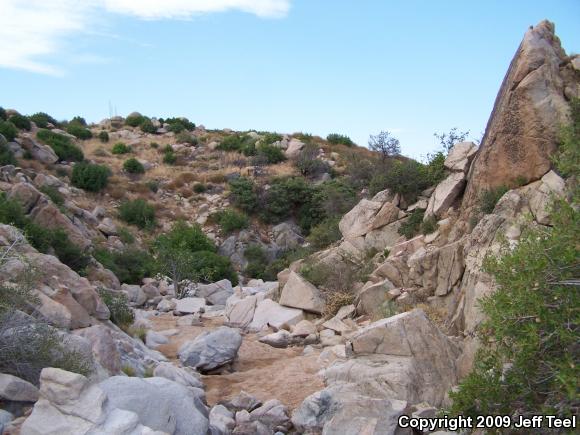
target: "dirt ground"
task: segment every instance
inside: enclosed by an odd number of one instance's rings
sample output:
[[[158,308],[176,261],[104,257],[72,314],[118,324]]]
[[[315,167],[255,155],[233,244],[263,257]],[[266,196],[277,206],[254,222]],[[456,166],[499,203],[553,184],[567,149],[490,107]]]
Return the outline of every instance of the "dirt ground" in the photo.
[[[216,375],[203,375],[208,405],[212,406],[221,400],[231,398],[243,391],[253,395],[262,401],[277,399],[293,410],[309,395],[324,388],[323,384],[317,373],[323,367],[317,362],[318,352],[308,356],[302,356],[303,347],[293,347],[285,349],[277,349],[258,342],[258,335],[249,333],[243,336],[243,341],[236,361],[233,366],[233,372]],[[154,330],[159,331],[178,328],[179,333],[169,338],[170,342],[157,349],[171,360],[176,360],[179,347],[185,342],[193,339],[204,331],[211,330],[221,326],[223,319],[203,320],[203,326],[177,326],[177,318],[170,313],[151,318]]]

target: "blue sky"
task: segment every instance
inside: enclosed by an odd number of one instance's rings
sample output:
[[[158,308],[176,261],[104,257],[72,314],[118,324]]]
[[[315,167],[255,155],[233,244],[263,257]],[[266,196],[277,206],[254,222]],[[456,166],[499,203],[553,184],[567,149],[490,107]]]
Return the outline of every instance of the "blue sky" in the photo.
[[[389,129],[400,139],[404,154],[419,158],[437,147],[432,133],[447,131],[454,126],[471,131],[474,140],[481,137],[501,81],[510,61],[528,26],[547,18],[556,23],[556,30],[567,52],[580,52],[580,0],[473,1],[227,0],[0,0],[0,104],[28,114],[43,110],[60,119],[81,115],[93,122],[109,116],[109,100],[121,116],[135,110],[150,116],[184,116],[209,128],[253,129],[286,132],[302,131],[320,135],[336,132],[346,134],[364,146],[370,134]]]

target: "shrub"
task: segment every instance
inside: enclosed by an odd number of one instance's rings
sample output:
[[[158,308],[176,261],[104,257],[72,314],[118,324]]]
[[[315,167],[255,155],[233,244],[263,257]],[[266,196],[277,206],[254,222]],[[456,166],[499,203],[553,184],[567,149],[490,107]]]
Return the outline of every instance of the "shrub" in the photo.
[[[328,163],[318,159],[319,151],[318,147],[313,144],[308,144],[297,157],[295,163],[296,166],[302,175],[313,177],[319,176],[330,171],[330,166]]]
[[[44,129],[40,129],[37,133],[37,138],[51,147],[57,155],[60,161],[81,161],[84,159],[84,155],[81,149],[72,143],[69,137]]]
[[[401,154],[400,144],[399,140],[392,136],[390,132],[386,131],[382,131],[377,135],[370,135],[368,144],[370,150],[377,152],[381,155],[381,159],[384,161],[389,158],[397,156]]]
[[[272,145],[262,144],[257,149],[258,156],[262,156],[268,164],[275,164],[286,160],[286,157],[284,153],[281,148]]]
[[[169,124],[168,131],[171,131],[177,134],[178,133],[184,130],[194,130],[196,127],[195,123],[191,122],[186,118],[181,117],[179,118],[169,118],[165,119],[165,123]]]
[[[176,135],[176,141],[179,143],[187,143],[193,145],[197,145],[198,141],[197,137],[186,131],[182,131]]]
[[[89,264],[90,257],[83,253],[82,250],[72,243],[63,229],[52,230],[35,224],[24,212],[19,202],[15,200],[8,199],[4,193],[0,193],[0,223],[13,225],[22,230],[25,234],[27,239],[32,246],[41,252],[46,253],[54,253],[60,261],[78,272],[83,272],[84,268]]]
[[[385,172],[374,176],[371,181],[369,189],[372,196],[388,187],[393,193],[399,193],[410,202],[414,202],[420,192],[429,187],[432,183],[426,166],[411,159],[402,161],[395,161],[387,168]]]
[[[192,256],[192,267],[201,280],[209,283],[218,281],[224,279],[228,279],[234,285],[238,285],[238,278],[229,258],[221,256],[213,252],[207,251],[197,251]]]
[[[163,159],[163,163],[167,164],[172,165],[176,163],[177,158],[173,150],[167,150],[164,152]]]
[[[254,212],[258,204],[258,200],[257,189],[254,183],[250,178],[240,177],[229,182],[230,192],[230,197],[233,204],[242,210],[250,213]]]
[[[145,184],[151,192],[156,193],[159,189],[159,182],[155,180],[150,180],[145,183]]]
[[[88,376],[94,369],[91,359],[83,352],[78,349],[70,337],[61,333],[58,329],[50,326],[42,320],[27,316],[15,310],[20,309],[27,309],[30,305],[29,300],[28,303],[0,312],[0,336],[2,343],[0,350],[0,371],[7,374],[11,374],[38,386],[41,370],[48,367],[58,368]],[[0,282],[0,293],[3,288],[13,291],[13,285],[4,286]]]
[[[139,126],[141,130],[145,133],[154,134],[157,132],[157,129],[149,119],[145,119]]]
[[[0,120],[0,134],[2,134],[9,142],[14,140],[18,134],[18,131],[16,127],[12,123],[8,121]]]
[[[333,243],[341,239],[342,235],[338,225],[341,218],[336,217],[328,218],[312,228],[307,239],[315,250],[321,250],[327,247]]]
[[[71,134],[79,139],[84,140],[86,140],[92,138],[92,134],[90,130],[79,124],[75,123],[69,123],[69,124],[66,129],[67,133]]]
[[[421,224],[421,233],[426,235],[429,234],[433,233],[438,230],[437,220],[434,216],[430,216],[426,218],[425,218]]]
[[[133,284],[141,284],[143,278],[151,276],[155,274],[155,260],[148,252],[140,249],[127,247],[119,251],[110,251],[104,248],[96,249],[93,255],[104,267],[112,271],[122,283]],[[131,233],[127,233],[132,237]]]
[[[193,185],[193,191],[196,193],[203,193],[207,191],[207,187],[205,184],[201,183],[197,183]]]
[[[262,144],[267,144],[265,145],[271,144],[275,142],[281,141],[283,138],[283,136],[277,133],[271,133],[269,132],[265,134],[264,135],[261,140]]]
[[[17,162],[13,152],[12,151],[8,146],[3,144],[0,141],[0,166],[9,165],[17,165]]]
[[[119,229],[118,227],[118,234],[121,241],[125,244],[132,244],[135,242],[135,238],[131,232],[130,231],[130,230],[124,227],[120,227]]]
[[[110,290],[102,288],[98,288],[99,295],[104,303],[109,308],[111,321],[123,329],[128,328],[134,321],[134,311],[129,307],[127,297],[124,292]]]
[[[19,129],[23,130],[30,131],[31,127],[31,125],[30,120],[26,117],[22,115],[18,114],[14,114],[9,117],[9,121],[16,127]]]
[[[453,401],[450,413],[468,416],[508,414],[513,415],[556,414],[562,417],[570,417],[578,414],[578,380],[580,376],[579,328],[580,294],[576,286],[579,270],[580,211],[560,200],[552,210],[552,229],[528,227],[516,246],[512,249],[506,241],[498,256],[489,255],[484,262],[484,270],[493,276],[497,285],[496,291],[480,300],[480,306],[486,317],[476,333],[482,345],[476,355],[473,371],[461,382],[457,391],[450,394]]]
[[[69,124],[76,124],[85,127],[87,126],[87,123],[84,117],[79,116],[75,116],[70,120]]]
[[[246,247],[244,251],[244,256],[248,262],[244,272],[247,277],[251,277],[257,279],[268,279],[265,275],[266,270],[269,262],[267,255],[263,248],[259,244],[254,244]]]
[[[570,101],[571,124],[560,129],[559,140],[559,152],[555,155],[553,159],[557,169],[564,177],[570,177],[573,183],[577,183],[580,179],[580,98],[575,98]]]
[[[0,107],[0,120],[7,120],[7,115],[6,110],[2,107]]]
[[[339,134],[333,133],[334,134],[329,134],[326,139],[329,143],[334,144],[342,144],[348,146],[353,146],[354,142],[347,136]]]
[[[130,153],[131,151],[131,147],[122,142],[119,142],[114,144],[111,150],[112,154],[118,155]]]
[[[155,149],[159,148],[159,144],[156,142],[151,142],[150,145],[151,148]]]
[[[354,294],[349,292],[334,292],[327,295],[326,300],[323,316],[329,318],[333,317],[337,314],[341,307],[353,304],[355,299]]]
[[[189,225],[182,221],[177,221],[172,227],[171,231],[159,237],[157,241],[165,243],[170,247],[191,252],[206,251],[214,252],[217,250],[214,243],[204,233],[200,226],[196,225]]]
[[[444,179],[446,175],[446,171],[444,166],[445,156],[441,151],[436,153],[428,156],[427,170],[427,174],[428,180],[430,185],[435,185]]]
[[[461,132],[457,132],[457,127],[451,129],[448,133],[441,133],[443,134],[434,133],[434,137],[438,140],[443,149],[445,153],[448,153],[451,149],[456,143],[465,141],[470,132],[468,131]]]
[[[35,123],[38,128],[47,128],[49,123],[55,126],[59,126],[59,125],[58,121],[49,115],[43,112],[39,112],[29,116],[30,120]]]
[[[398,233],[404,236],[408,239],[412,238],[419,233],[423,220],[425,211],[420,209],[415,209],[410,215],[400,226],[398,230]]]
[[[119,207],[119,215],[120,219],[128,223],[136,226],[142,229],[151,228],[155,226],[155,208],[142,199],[124,201]]]
[[[223,234],[229,234],[237,230],[240,230],[248,227],[249,223],[248,215],[244,214],[232,209],[227,209],[216,213],[212,216],[218,224]]]
[[[72,171],[71,182],[74,186],[92,192],[97,192],[103,189],[107,186],[109,177],[111,173],[110,169],[104,165],[93,164],[84,162],[75,164]]]
[[[240,152],[247,156],[251,156],[256,154],[256,149],[255,144],[257,140],[247,135],[243,135],[233,134],[235,135],[230,135],[223,138],[216,148],[216,149],[224,151],[235,151]]]
[[[101,130],[98,135],[98,139],[103,143],[105,143],[109,142],[109,135],[107,131]]]
[[[135,158],[130,158],[125,161],[123,165],[123,169],[128,173],[135,174],[141,174],[145,172],[145,168],[141,162]]]
[[[128,116],[125,121],[125,124],[132,127],[137,127],[141,125],[146,119],[144,116],[140,115],[131,115],[133,116]]]
[[[500,186],[495,188],[494,188],[483,191],[479,198],[479,209],[481,213],[488,214],[492,213],[496,205],[499,200],[508,190],[508,188],[504,186]]]
[[[65,200],[63,195],[60,193],[58,189],[52,186],[50,186],[46,185],[39,188],[39,191],[43,193],[48,196],[55,205],[60,206],[64,205]]]

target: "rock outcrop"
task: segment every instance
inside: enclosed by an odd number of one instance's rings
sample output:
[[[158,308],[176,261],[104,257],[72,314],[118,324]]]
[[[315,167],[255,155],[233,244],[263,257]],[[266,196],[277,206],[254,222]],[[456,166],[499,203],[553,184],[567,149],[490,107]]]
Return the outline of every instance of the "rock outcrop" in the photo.
[[[523,181],[528,183],[539,179],[551,169],[550,157],[557,147],[557,128],[566,122],[569,111],[567,99],[580,96],[580,87],[576,72],[561,46],[560,42],[554,31],[554,24],[547,21],[542,21],[527,32],[511,63],[496,99],[481,146],[469,173],[468,181],[462,207],[472,207],[484,190],[500,186],[514,187]]]

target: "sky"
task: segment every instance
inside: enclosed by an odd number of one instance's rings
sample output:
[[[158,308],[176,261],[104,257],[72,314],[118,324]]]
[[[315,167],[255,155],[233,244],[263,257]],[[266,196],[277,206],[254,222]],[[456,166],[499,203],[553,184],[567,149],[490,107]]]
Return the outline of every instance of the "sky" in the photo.
[[[424,0],[43,0],[0,0],[0,106],[28,114],[44,111],[58,119],[69,119],[78,114],[95,123],[116,113],[123,116],[133,111],[155,117],[184,116],[209,128],[308,133],[324,136],[330,133],[346,134],[360,145],[367,145],[369,135],[387,130],[400,139],[403,154],[420,159],[439,146],[432,133],[445,132],[454,127],[470,131],[470,139],[480,139],[510,61],[528,27],[546,18],[553,21],[567,54],[580,52],[580,0],[488,0],[484,1]]]

